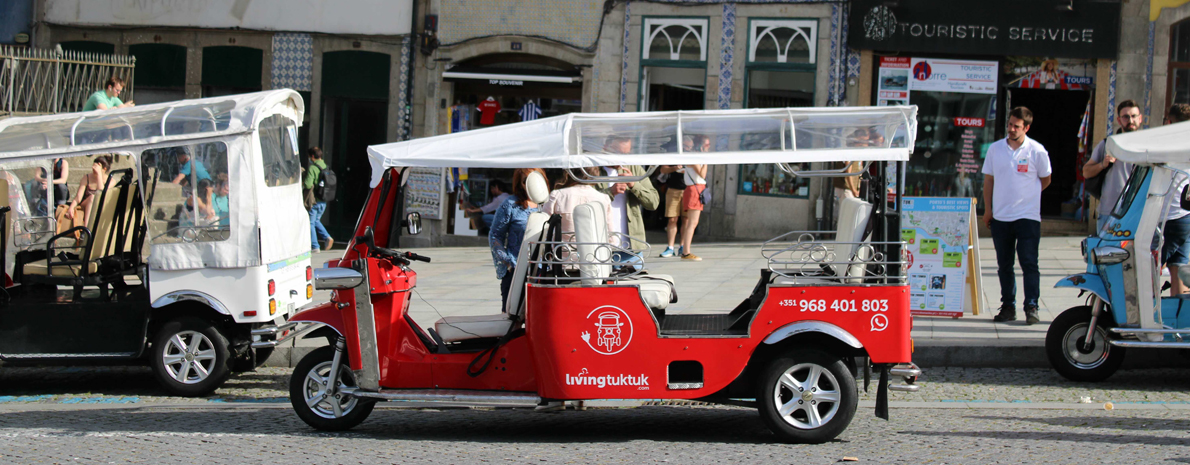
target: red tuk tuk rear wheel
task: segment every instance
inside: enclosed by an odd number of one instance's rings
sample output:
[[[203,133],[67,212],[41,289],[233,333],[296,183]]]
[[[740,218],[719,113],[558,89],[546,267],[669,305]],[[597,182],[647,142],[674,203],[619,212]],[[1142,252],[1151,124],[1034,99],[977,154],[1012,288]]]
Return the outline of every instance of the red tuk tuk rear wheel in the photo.
[[[1084,344],[1091,317],[1091,306],[1080,306],[1068,309],[1055,318],[1047,332],[1045,345],[1047,357],[1052,367],[1062,376],[1072,381],[1089,382],[1101,381],[1111,376],[1122,364],[1125,354],[1125,348],[1111,345],[1107,329],[1111,320],[1107,306],[1102,310],[1094,331],[1091,344]]]
[[[346,358],[340,362],[336,390],[330,390],[327,383],[335,352],[334,347],[328,346],[315,350],[301,360],[295,369],[290,381],[290,401],[297,415],[307,424],[317,429],[325,431],[341,431],[355,427],[366,419],[374,408],[377,401],[339,394],[337,389],[358,387]]]
[[[842,359],[820,351],[803,349],[793,351],[772,361],[763,372],[757,395],[758,410],[766,425],[784,442],[799,443],[822,443],[835,438],[845,430],[854,416],[858,403],[858,393],[854,377]]]

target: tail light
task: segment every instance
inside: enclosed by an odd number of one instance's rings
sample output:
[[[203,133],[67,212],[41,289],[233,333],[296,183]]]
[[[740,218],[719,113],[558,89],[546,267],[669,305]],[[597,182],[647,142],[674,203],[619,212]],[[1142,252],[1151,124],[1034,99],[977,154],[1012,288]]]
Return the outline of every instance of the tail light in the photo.
[[[276,285],[274,280],[270,279],[267,283],[267,287],[268,295],[270,297],[274,295],[276,291]]]
[[[314,290],[312,284],[308,284],[306,288],[306,293],[307,299],[312,299]]]
[[[312,267],[307,265],[306,270],[306,277],[307,281],[311,281],[313,276],[312,271]]]
[[[270,316],[275,315],[277,308],[277,304],[275,299],[270,299],[269,302],[269,314]]]

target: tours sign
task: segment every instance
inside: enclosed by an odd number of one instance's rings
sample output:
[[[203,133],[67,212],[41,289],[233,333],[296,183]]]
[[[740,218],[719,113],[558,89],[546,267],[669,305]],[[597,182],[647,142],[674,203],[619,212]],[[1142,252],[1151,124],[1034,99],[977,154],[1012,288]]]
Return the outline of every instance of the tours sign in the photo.
[[[1032,0],[1004,0],[996,2],[956,2],[948,0],[901,0],[894,2],[879,0],[853,0],[849,22],[851,47],[858,49],[889,50],[912,52],[957,53],[968,55],[1005,55],[1054,56],[1076,58],[1115,58],[1118,44],[1120,3],[1088,0],[1073,0],[1069,3],[1063,2],[1059,10],[1056,3]]]

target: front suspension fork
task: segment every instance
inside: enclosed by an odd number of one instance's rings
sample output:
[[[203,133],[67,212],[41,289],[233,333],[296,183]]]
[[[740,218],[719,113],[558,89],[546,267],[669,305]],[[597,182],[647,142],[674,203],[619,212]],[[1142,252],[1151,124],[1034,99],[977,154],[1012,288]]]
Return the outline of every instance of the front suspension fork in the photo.
[[[343,360],[343,356],[346,349],[345,337],[338,337],[334,346],[335,350],[333,357],[330,372],[327,381],[328,385],[326,389],[328,394],[338,394],[338,388],[337,383],[340,371],[339,367]]]
[[[1089,347],[1092,342],[1094,332],[1096,328],[1098,318],[1102,310],[1104,303],[1097,295],[1092,294],[1092,299],[1091,318],[1084,341],[1084,347]]]

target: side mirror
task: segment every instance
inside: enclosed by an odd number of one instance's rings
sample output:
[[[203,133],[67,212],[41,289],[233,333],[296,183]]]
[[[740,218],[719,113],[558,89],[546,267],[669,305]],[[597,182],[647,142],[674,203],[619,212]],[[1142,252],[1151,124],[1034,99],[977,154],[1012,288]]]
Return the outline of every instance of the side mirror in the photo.
[[[420,213],[416,212],[412,212],[407,215],[407,217],[405,221],[407,229],[409,235],[418,235],[422,229],[422,226]]]
[[[315,288],[321,290],[337,290],[354,288],[360,285],[363,280],[363,275],[357,271],[350,268],[319,268],[313,270],[313,279]]]

